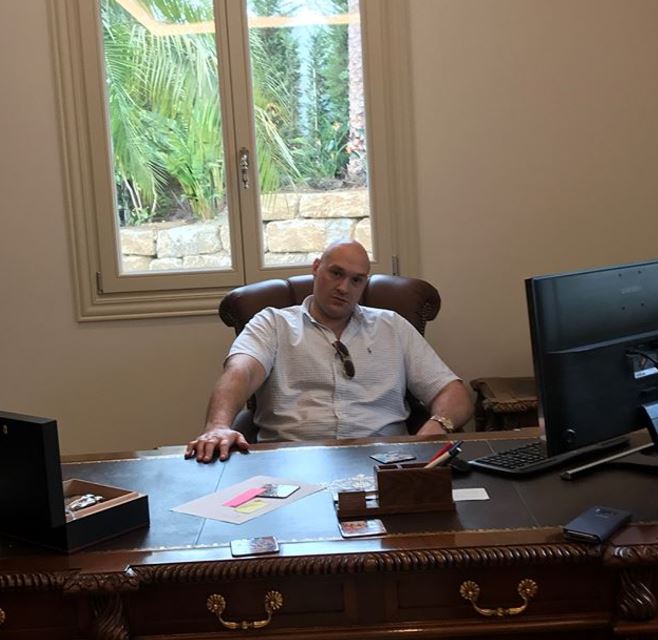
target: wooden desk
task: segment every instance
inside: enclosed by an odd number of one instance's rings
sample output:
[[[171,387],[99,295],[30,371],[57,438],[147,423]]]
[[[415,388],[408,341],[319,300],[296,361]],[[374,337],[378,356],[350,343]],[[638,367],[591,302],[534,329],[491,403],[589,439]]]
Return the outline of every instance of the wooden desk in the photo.
[[[420,514],[384,518],[389,534],[382,538],[344,540],[340,538],[330,495],[325,490],[239,526],[173,513],[169,508],[256,474],[296,478],[308,482],[325,482],[372,470],[371,453],[400,447],[425,460],[437,449],[436,441],[399,438],[396,445],[354,441],[333,446],[258,446],[249,455],[234,455],[227,464],[202,465],[182,459],[182,448],[92,460],[75,459],[63,466],[64,477],[81,477],[149,493],[152,525],[69,557],[0,542],[0,638],[78,639],[262,637],[271,640],[314,637],[320,640],[406,637],[425,638],[545,637],[559,638],[651,637],[658,633],[656,590],[652,583],[658,558],[658,505],[654,497],[656,479],[621,470],[607,470],[573,483],[562,482],[557,473],[517,482],[477,473],[455,479],[455,487],[486,487],[491,499],[484,502],[461,502],[454,513]],[[631,509],[637,522],[613,538],[608,545],[591,547],[564,541],[559,526],[593,503]],[[275,556],[233,560],[227,545],[232,538],[277,534],[282,552]],[[224,620],[250,623],[267,619],[264,600],[271,591],[279,593],[283,603],[264,628],[228,631],[206,607],[210,595],[221,595],[225,601]],[[467,459],[508,446],[511,442],[473,434],[464,446]],[[523,608],[518,586],[530,578],[538,590],[522,611],[510,616],[508,609]],[[459,594],[466,582],[479,588],[479,612]]]

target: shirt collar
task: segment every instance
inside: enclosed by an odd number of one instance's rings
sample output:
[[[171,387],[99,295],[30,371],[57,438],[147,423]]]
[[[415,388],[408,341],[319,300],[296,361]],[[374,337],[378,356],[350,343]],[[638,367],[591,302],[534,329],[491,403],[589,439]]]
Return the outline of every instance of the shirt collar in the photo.
[[[311,294],[304,299],[301,305],[303,315],[305,315],[311,322],[315,324],[319,324],[317,320],[315,320],[310,312],[310,305],[313,299],[313,295]],[[348,324],[354,320],[362,323],[363,317],[363,312],[361,306],[357,303],[354,308]]]

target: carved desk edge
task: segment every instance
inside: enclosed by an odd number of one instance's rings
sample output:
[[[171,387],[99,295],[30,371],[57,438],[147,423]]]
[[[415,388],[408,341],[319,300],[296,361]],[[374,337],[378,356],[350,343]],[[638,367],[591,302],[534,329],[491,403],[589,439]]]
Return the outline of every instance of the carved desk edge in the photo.
[[[306,576],[352,575],[460,568],[486,568],[540,565],[558,565],[588,563],[603,559],[603,547],[558,541],[545,543],[496,545],[453,548],[410,547],[392,550],[324,554],[312,556],[301,555],[264,558],[190,561],[158,562],[157,554],[150,554],[149,563],[124,565],[115,571],[86,569],[37,572],[0,572],[0,589],[35,590],[55,589],[67,594],[90,593],[118,593],[137,590],[141,585],[187,583],[243,579]],[[125,559],[126,553],[116,553]]]
[[[620,567],[634,567],[649,566],[658,564],[658,523],[633,523],[613,538],[612,543],[605,548],[604,563],[609,566]]]

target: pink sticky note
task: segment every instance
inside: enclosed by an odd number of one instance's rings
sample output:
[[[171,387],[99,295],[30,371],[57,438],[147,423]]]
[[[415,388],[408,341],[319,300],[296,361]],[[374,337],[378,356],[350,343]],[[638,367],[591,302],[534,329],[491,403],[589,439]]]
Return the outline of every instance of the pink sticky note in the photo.
[[[250,489],[234,497],[230,500],[224,503],[223,502],[223,506],[233,507],[237,507],[247,502],[264,491],[264,487],[258,487],[256,488]]]

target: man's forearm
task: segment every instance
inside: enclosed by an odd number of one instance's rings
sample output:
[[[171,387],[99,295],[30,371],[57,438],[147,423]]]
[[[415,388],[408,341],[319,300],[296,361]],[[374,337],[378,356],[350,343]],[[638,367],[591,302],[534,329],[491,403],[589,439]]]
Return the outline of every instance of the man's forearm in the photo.
[[[257,389],[263,381],[264,375],[259,375],[259,371],[255,369],[253,363],[245,363],[244,358],[249,356],[243,356],[241,360],[239,356],[233,356],[238,359],[235,363],[232,359],[227,362],[225,370],[216,384],[209,401],[206,416],[206,431],[218,428],[230,428],[236,415],[244,406],[247,400]]]
[[[466,424],[473,414],[473,403],[467,390],[461,381],[455,381],[448,384],[434,399],[430,408],[431,415],[438,415],[450,419],[456,428],[461,428]],[[443,433],[445,432],[436,421],[427,421],[418,432],[419,435],[428,435],[432,433]]]
[[[220,379],[217,384],[210,398],[206,415],[206,431],[221,427],[230,427],[236,415],[246,402],[248,395],[244,395],[241,389],[235,385],[231,384],[225,384],[223,379]]]
[[[473,412],[473,403],[467,390],[461,381],[454,381],[448,385],[437,395],[432,404],[432,415],[438,414],[450,418],[456,428],[460,428],[464,426],[472,416]]]

